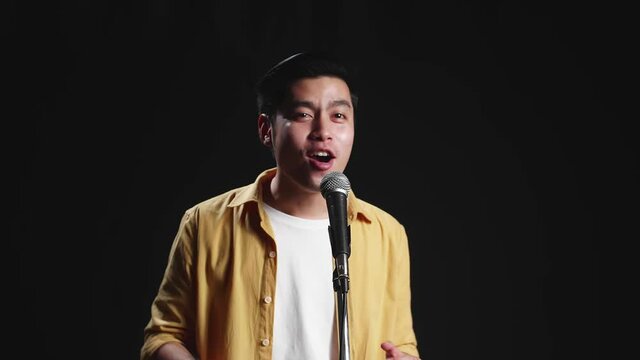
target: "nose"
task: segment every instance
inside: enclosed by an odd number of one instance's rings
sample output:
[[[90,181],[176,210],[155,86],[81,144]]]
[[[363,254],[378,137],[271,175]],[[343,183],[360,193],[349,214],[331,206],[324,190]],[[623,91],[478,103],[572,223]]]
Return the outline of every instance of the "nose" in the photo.
[[[318,141],[324,141],[331,140],[333,136],[331,130],[331,120],[327,114],[323,112],[314,118],[310,135],[310,139]]]

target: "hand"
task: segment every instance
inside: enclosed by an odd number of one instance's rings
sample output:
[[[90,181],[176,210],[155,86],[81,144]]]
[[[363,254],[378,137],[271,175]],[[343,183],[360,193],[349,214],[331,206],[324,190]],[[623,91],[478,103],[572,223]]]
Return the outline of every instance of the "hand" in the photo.
[[[401,351],[392,343],[387,341],[381,344],[381,348],[386,352],[386,360],[421,360],[413,356],[405,353]]]

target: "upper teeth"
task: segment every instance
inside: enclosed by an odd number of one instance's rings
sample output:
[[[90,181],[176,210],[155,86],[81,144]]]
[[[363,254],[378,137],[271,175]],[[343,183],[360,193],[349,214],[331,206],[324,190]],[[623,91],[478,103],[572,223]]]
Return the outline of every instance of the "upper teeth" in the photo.
[[[316,156],[320,156],[325,157],[330,155],[326,152],[324,151],[320,151],[318,152],[314,152],[313,155]]]

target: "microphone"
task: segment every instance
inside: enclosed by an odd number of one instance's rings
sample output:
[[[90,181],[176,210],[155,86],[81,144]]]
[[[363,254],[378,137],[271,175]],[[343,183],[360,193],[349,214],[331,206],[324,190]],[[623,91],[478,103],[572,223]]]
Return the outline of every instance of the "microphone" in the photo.
[[[334,283],[334,290],[344,293],[348,292],[349,284],[349,280],[348,259],[351,253],[350,244],[350,227],[347,222],[347,197],[351,187],[348,179],[343,173],[335,171],[327,174],[322,178],[320,185],[321,192],[326,201],[327,205],[330,225],[328,229],[332,248],[332,254],[335,260]]]

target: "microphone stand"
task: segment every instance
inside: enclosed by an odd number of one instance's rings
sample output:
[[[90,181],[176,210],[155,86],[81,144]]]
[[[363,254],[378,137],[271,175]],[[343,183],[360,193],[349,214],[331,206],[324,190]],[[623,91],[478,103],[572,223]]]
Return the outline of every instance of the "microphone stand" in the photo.
[[[342,253],[336,255],[334,258],[333,287],[336,294],[336,298],[338,313],[339,339],[339,360],[350,360],[350,346],[348,318],[347,295],[349,288],[348,254]],[[348,245],[350,242],[350,226],[347,226]],[[330,237],[334,237],[330,228]]]
[[[333,286],[336,296],[336,302],[338,315],[339,337],[339,360],[350,360],[350,350],[348,316],[347,296],[349,289],[349,278],[348,259],[351,253],[350,244],[350,226],[347,220],[347,199],[350,188],[350,183],[344,174],[337,172],[331,172],[323,177],[320,185],[322,196],[326,199],[330,225],[328,229],[334,259]]]

